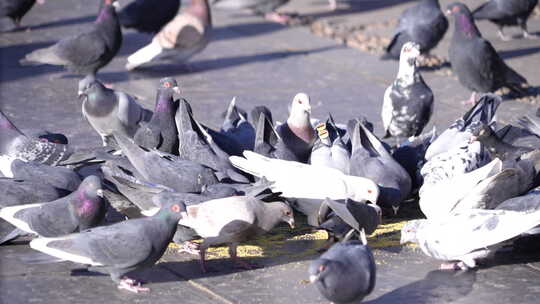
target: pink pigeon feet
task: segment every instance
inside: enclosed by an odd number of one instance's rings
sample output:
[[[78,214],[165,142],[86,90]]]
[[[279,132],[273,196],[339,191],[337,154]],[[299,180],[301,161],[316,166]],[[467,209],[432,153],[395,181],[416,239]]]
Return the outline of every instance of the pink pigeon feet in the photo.
[[[141,283],[133,279],[127,277],[123,277],[120,281],[118,287],[118,289],[124,289],[128,291],[136,293],[143,292],[148,292],[150,289],[141,286]]]
[[[331,11],[335,11],[337,8],[337,0],[329,0],[329,10]]]
[[[476,102],[476,92],[474,92],[470,95],[472,96],[467,100],[460,102],[464,105],[471,105],[471,106],[475,104]]]
[[[459,262],[455,262],[443,263],[440,265],[440,270],[449,270],[454,271],[463,270],[467,270],[468,268],[465,264],[464,262],[460,261]]]
[[[199,244],[189,241],[185,241],[187,242],[183,242],[182,247],[177,251],[180,253],[184,252],[189,254],[198,255],[200,254],[199,245]]]
[[[291,17],[285,14],[281,14],[276,12],[269,12],[271,13],[266,13],[264,16],[265,19],[270,21],[285,25],[287,25],[291,18]]]

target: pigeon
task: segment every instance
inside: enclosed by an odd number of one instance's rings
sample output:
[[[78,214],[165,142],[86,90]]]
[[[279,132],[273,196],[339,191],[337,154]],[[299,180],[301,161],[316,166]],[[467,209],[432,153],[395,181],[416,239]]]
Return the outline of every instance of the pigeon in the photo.
[[[288,204],[280,201],[270,202],[266,203],[256,198],[249,196],[235,196],[231,197],[207,201],[196,205],[187,206],[187,215],[180,220],[179,224],[192,228],[204,239],[199,248],[200,252],[200,259],[202,271],[206,273],[205,258],[205,253],[206,249],[213,245],[228,244],[230,256],[240,267],[251,268],[246,263],[238,260],[236,250],[239,243],[248,240],[257,235],[268,232],[279,223],[283,221],[289,224],[291,228],[294,228],[294,219],[292,210]]]
[[[212,6],[218,9],[233,10],[250,10],[256,15],[262,16],[267,20],[281,24],[286,24],[290,21],[291,17],[285,14],[280,13],[276,12],[277,8],[289,2],[289,0],[216,0],[212,2]]]
[[[530,117],[526,116],[518,118],[518,124],[522,125],[522,127],[510,124],[508,124],[495,132],[498,138],[507,143],[516,146],[528,147],[532,149],[540,149],[540,137],[532,130],[533,126],[529,125]]]
[[[367,178],[379,185],[380,195],[376,203],[380,206],[386,208],[393,208],[394,214],[398,211],[400,204],[410,195],[412,185],[411,178],[407,172],[390,154],[375,135],[368,130],[361,122],[357,122],[354,126],[352,130],[347,130],[351,137],[352,146],[352,150],[350,162],[350,175]]]
[[[27,136],[16,127],[1,110],[0,112],[0,170],[4,176],[13,176],[10,170],[11,162],[15,159],[19,159],[25,161],[33,161],[41,164],[56,165],[70,156],[73,151],[68,144],[58,144],[44,140]]]
[[[348,147],[340,133],[339,133],[331,115],[330,115],[326,123],[319,123],[316,128],[318,137],[312,149],[309,163],[313,165],[318,165],[331,167],[339,170],[345,174],[349,174],[350,160],[351,155]]]
[[[435,139],[437,136],[436,128],[433,127],[432,131],[420,135],[415,137],[411,137],[397,147],[392,152],[392,157],[408,172],[411,177],[412,185],[411,187],[413,192],[419,189],[423,183],[423,178],[420,172],[421,169],[425,163],[425,154],[427,149]]]
[[[250,151],[244,151],[243,157],[231,156],[230,161],[236,167],[259,178],[264,177],[271,182],[270,189],[275,192],[281,192],[282,196],[293,202],[293,206],[308,217],[308,224],[312,226],[319,226],[317,216],[322,202],[326,197],[336,200],[349,198],[355,201],[367,200],[375,204],[378,200],[380,191],[376,183],[367,178],[347,175],[336,169],[327,167],[310,165],[297,162],[269,158]]]
[[[139,282],[124,276],[130,272],[145,267],[150,267],[160,259],[174,235],[178,223],[186,209],[182,202],[164,203],[158,213],[150,217],[123,221],[112,225],[88,229],[80,232],[59,237],[49,238],[41,237],[30,241],[30,247],[37,250],[61,259],[83,264],[90,265],[93,269],[110,274],[111,279],[118,284],[118,288],[137,293],[149,290],[141,286]]]
[[[501,159],[501,160],[514,159],[512,160],[519,159],[521,155],[532,151],[534,149],[527,147],[520,147],[514,146],[505,142],[500,139],[492,128],[486,124],[480,124],[475,130],[474,128],[470,141],[479,141],[489,152],[493,157],[497,157]]]
[[[405,10],[401,15],[394,35],[386,49],[384,54],[380,59],[399,59],[400,53],[404,44],[410,41],[417,43],[421,54],[428,54],[431,49],[435,48],[446,32],[448,28],[448,21],[440,9],[440,5],[438,0],[424,0],[416,5]]]
[[[57,188],[72,192],[76,190],[81,182],[81,179],[78,174],[71,169],[64,167],[55,167],[43,164],[32,162],[26,162],[16,159],[11,164],[11,170],[14,179],[38,182],[43,182]]]
[[[173,95],[175,92],[180,95],[180,90],[175,79],[171,77],[167,77],[160,80],[159,87],[157,92],[155,108],[151,120],[147,123],[142,123],[140,127],[133,137],[136,144],[148,149],[154,148],[167,153],[174,154],[178,154],[178,132],[176,128],[174,117],[178,106],[178,102],[174,101]]]
[[[487,164],[475,170],[465,173],[456,175],[450,178],[437,183],[426,183],[420,188],[419,193],[420,200],[419,201],[420,208],[424,215],[429,219],[445,218],[459,203],[459,202],[469,194],[474,192],[475,188],[484,180],[500,173],[503,169],[503,165],[500,159],[496,158]],[[487,184],[481,184],[482,188]]]
[[[149,182],[163,185],[179,192],[200,192],[203,186],[210,184],[217,183],[217,180],[212,169],[195,162],[177,157],[173,155],[160,153],[156,150],[149,150],[139,146],[123,135],[114,133],[115,137],[123,152],[128,158],[137,171]]]
[[[100,81],[95,79],[87,84],[79,93],[79,98],[82,102],[82,110],[83,116],[102,139],[103,146],[115,146],[112,137],[113,131],[120,132],[125,135],[132,138],[140,127],[142,122],[150,120],[152,113],[141,106],[134,98],[123,92],[118,91],[106,88]]]
[[[382,212],[379,206],[371,203],[359,202],[348,199],[336,201],[328,198],[326,198],[323,203],[329,207],[338,216],[355,230],[360,233],[364,233],[368,235],[373,233],[381,222],[381,218]]]
[[[266,157],[286,160],[291,161],[298,161],[298,158],[284,142],[273,126],[271,117],[268,117],[266,113],[260,113],[257,120],[255,141],[253,151]]]
[[[312,261],[309,267],[309,278],[310,282],[315,284],[320,292],[325,298],[334,303],[359,303],[362,299],[373,291],[376,281],[376,266],[374,257],[369,247],[361,242],[354,240],[334,244],[329,250],[316,259]]]
[[[407,42],[402,47],[399,65],[399,70],[396,79],[385,91],[382,109],[382,117],[385,133],[385,137],[407,137],[420,135],[430,119],[433,112],[433,92],[426,84],[423,79],[416,66],[416,59],[420,52],[420,47],[417,43],[411,42]]]
[[[523,212],[527,213],[534,212],[540,210],[540,187],[536,187],[525,194],[520,196],[514,197],[506,200],[497,206],[495,209],[499,210],[503,210]]]
[[[467,6],[462,3],[456,2],[447,6],[447,13],[453,15],[455,20],[455,28],[449,49],[449,59],[453,70],[456,74],[461,84],[473,92],[469,100],[465,102],[471,104],[475,102],[476,92],[493,92],[502,87],[508,87],[512,92],[523,93],[524,91],[523,86],[527,84],[527,80],[507,65],[501,58],[493,47],[490,42],[483,38],[475,24],[470,11]]]
[[[100,223],[103,219],[105,214],[106,208],[101,187],[101,179],[92,175],[85,178],[77,190],[67,196],[54,201],[39,203],[13,206],[0,209],[0,217],[14,225],[25,232],[47,237],[53,237],[60,236],[94,227]]]
[[[501,39],[505,41],[513,39],[504,35],[503,30],[503,26],[518,25],[521,27],[524,38],[538,38],[527,31],[527,20],[538,3],[538,0],[514,0],[510,1],[506,0],[489,0],[477,8],[472,13],[475,20],[482,20],[486,19],[496,24],[498,28],[498,33]]]
[[[100,10],[96,20],[92,27],[83,32],[76,35],[64,38],[52,46],[34,51],[26,55],[20,62],[23,65],[43,64],[60,65],[64,66],[70,71],[78,74],[89,75],[95,77],[96,72],[110,62],[118,52],[122,43],[122,34],[113,3],[116,0],[101,0],[105,4]]]
[[[443,218],[433,219],[422,219],[410,221],[401,229],[401,244],[409,242],[416,243],[426,255],[442,260],[458,262],[447,264],[442,264],[441,269],[467,269],[476,267],[476,260],[487,257],[495,252],[502,242],[509,240],[531,229],[540,224],[540,212],[522,212],[503,210],[470,209],[448,215]]]
[[[171,20],[153,37],[152,42],[130,55],[127,59],[126,70],[132,70],[152,61],[161,61],[166,60],[175,63],[183,63],[196,54],[204,50],[209,42],[212,28],[211,15],[208,0],[192,0],[189,7],[185,9]],[[168,0],[167,3],[175,0]],[[176,0],[177,3],[181,0]]]
[[[118,18],[121,25],[125,28],[132,28],[140,32],[151,33],[156,33],[166,24],[175,17],[180,7],[180,0],[170,0],[160,1],[158,5],[152,0],[135,0],[126,5],[118,14]],[[147,12],[153,12],[150,14]]]
[[[254,125],[247,120],[247,114],[236,106],[236,96],[231,101],[227,110],[225,118],[219,133],[224,135],[232,141],[242,153],[245,150],[252,150],[254,149],[256,133],[255,128],[256,124]]]
[[[9,31],[20,27],[21,20],[28,11],[33,7],[36,2],[39,4],[44,4],[45,0],[5,0],[0,3],[0,21],[6,18],[10,18],[11,24],[4,26],[0,27],[0,32]]]
[[[41,202],[52,201],[67,195],[71,192],[65,190],[56,188],[47,183],[41,182],[20,180],[2,177],[4,178],[0,178],[0,207],[14,206],[16,205],[29,204]]]
[[[228,160],[229,154],[222,150],[216,143],[213,138],[206,130],[193,116],[189,103],[184,99],[180,99],[178,109],[175,116],[175,120],[178,132],[179,146],[178,154],[182,158],[196,162],[215,170],[219,181],[230,180],[238,182],[250,182],[247,178],[237,172]]]
[[[300,162],[306,163],[309,159],[310,152],[317,136],[311,124],[310,119],[311,110],[310,99],[308,95],[304,93],[297,93],[292,102],[289,116],[286,122],[276,127],[276,130],[280,137],[288,148],[294,153]]]
[[[469,141],[473,131],[480,123],[493,124],[495,123],[495,112],[502,101],[501,97],[494,94],[483,94],[475,105],[460,118],[456,120],[453,124],[436,138],[428,148],[425,154],[426,161],[430,159],[434,156],[443,152],[465,145]]]

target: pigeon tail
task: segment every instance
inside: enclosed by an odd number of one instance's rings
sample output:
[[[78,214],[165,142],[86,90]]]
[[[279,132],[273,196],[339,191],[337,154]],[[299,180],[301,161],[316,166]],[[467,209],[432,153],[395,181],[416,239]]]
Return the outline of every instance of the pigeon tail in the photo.
[[[154,58],[160,54],[163,50],[158,41],[155,38],[151,43],[144,47],[128,57],[128,62],[126,65],[126,70],[132,70],[145,63],[150,62]]]

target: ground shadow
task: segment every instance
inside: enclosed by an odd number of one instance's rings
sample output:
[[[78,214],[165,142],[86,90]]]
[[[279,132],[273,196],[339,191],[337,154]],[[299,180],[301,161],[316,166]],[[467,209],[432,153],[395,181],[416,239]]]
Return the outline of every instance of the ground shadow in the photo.
[[[276,23],[261,21],[263,22],[257,22],[234,24],[218,27],[212,28],[211,39],[213,41],[217,41],[222,40],[251,37],[258,35],[268,34],[280,30],[288,28]]]
[[[43,29],[60,26],[65,26],[78,24],[83,23],[87,23],[92,22],[96,19],[96,15],[87,15],[87,16],[65,19],[58,20],[47,23],[40,24],[36,25],[28,26],[25,28],[29,28],[32,30],[36,30]]]
[[[540,52],[540,47],[529,47],[531,48],[518,49],[514,50],[501,51],[497,51],[501,58],[506,59],[510,59],[510,58],[526,56],[534,54]]]
[[[338,0],[338,8],[334,11],[329,11],[319,12],[311,14],[306,14],[305,17],[310,17],[315,19],[336,16],[346,15],[387,8],[388,7],[401,4],[408,2],[417,1],[415,0],[394,0],[364,1],[358,0],[340,1]],[[319,1],[321,2],[316,2],[316,4],[327,5],[329,1]]]

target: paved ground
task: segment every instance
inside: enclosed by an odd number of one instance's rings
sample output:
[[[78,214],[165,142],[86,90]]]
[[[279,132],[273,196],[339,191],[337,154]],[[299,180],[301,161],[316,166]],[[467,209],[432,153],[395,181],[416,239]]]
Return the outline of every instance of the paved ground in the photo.
[[[219,126],[221,114],[232,97],[238,95],[238,104],[248,109],[257,104],[268,104],[278,120],[285,120],[288,105],[295,94],[303,90],[312,97],[313,115],[322,118],[331,112],[339,122],[363,114],[374,122],[377,134],[381,133],[380,109],[384,90],[398,72],[396,62],[378,60],[376,47],[364,52],[342,45],[348,40],[323,38],[311,33],[312,26],[282,27],[242,13],[214,12],[214,41],[187,65],[159,65],[136,73],[127,73],[123,68],[126,56],[150,40],[147,36],[125,31],[123,48],[111,64],[100,72],[99,77],[115,86],[139,97],[145,106],[153,108],[156,86],[160,77],[172,75],[178,79],[186,98],[192,102],[195,115],[210,126]],[[10,304],[21,303],[168,303],[180,301],[186,303],[326,303],[313,286],[306,284],[308,263],[317,255],[315,250],[323,241],[310,239],[310,231],[305,226],[292,232],[282,227],[271,235],[272,242],[255,242],[255,252],[249,260],[264,267],[250,271],[232,269],[230,262],[219,255],[208,264],[215,271],[201,275],[195,257],[177,254],[172,248],[155,268],[135,274],[153,290],[148,295],[134,295],[116,290],[109,277],[92,275],[76,269],[82,266],[71,263],[25,265],[20,257],[34,254],[24,241],[0,248],[0,303]],[[41,128],[64,132],[76,147],[99,146],[99,138],[82,118],[76,95],[77,77],[55,67],[20,67],[16,61],[32,50],[49,45],[61,37],[77,32],[93,20],[98,6],[92,1],[55,0],[34,8],[23,21],[31,30],[1,35],[0,106],[21,129]],[[413,248],[396,246],[374,248],[378,266],[376,289],[365,301],[376,303],[508,303],[537,303],[540,290],[537,283],[540,278],[540,254],[507,248],[479,270],[463,273],[438,272],[438,262],[428,258]],[[404,7],[412,5],[413,1],[372,0],[341,3],[337,12],[325,12],[327,2],[322,0],[297,0],[282,9],[311,16],[314,21],[350,32],[367,29],[369,35],[383,39],[392,32],[391,25]],[[525,40],[502,42],[497,39],[494,25],[483,22],[480,27],[485,37],[491,40],[509,64],[527,78],[533,87],[539,87],[540,42]],[[455,78],[440,70],[423,74],[435,93],[436,103],[432,124],[442,129],[467,109],[458,102],[471,94],[459,85]],[[505,123],[513,122],[519,115],[536,111],[536,105],[507,99],[499,109],[499,120]],[[444,58],[450,34],[434,52]],[[540,18],[529,21],[531,31],[540,32]],[[465,1],[474,6],[482,1]]]

